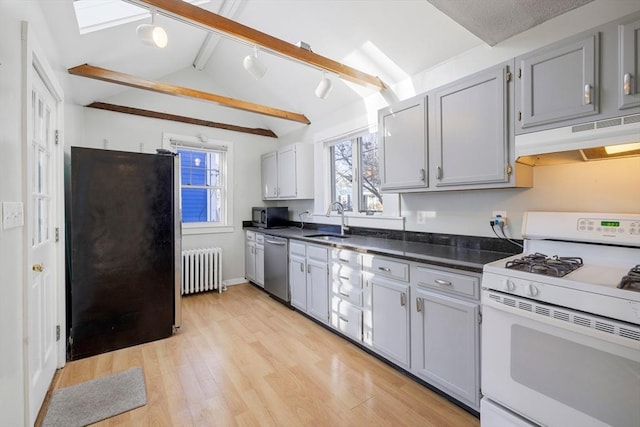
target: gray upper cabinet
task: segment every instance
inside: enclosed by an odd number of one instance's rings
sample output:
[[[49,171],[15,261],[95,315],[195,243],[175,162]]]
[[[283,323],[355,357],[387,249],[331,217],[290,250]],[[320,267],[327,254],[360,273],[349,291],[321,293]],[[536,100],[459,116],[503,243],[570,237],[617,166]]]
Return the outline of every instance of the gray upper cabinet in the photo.
[[[509,89],[511,77],[510,62],[484,71],[446,86],[437,90],[432,98],[435,103],[435,126],[429,127],[436,134],[430,139],[433,150],[431,169],[436,187],[456,186],[469,184],[476,185],[508,182],[511,169],[509,162],[509,105]]]
[[[516,62],[518,78],[516,84],[516,97],[517,113],[516,134],[534,130],[539,126],[599,114],[599,32],[594,32],[576,39],[561,42],[516,58]]]
[[[427,108],[426,97],[422,95],[401,102],[393,106],[380,110],[378,118],[382,157],[381,168],[381,190],[423,189],[428,186],[427,153]]]
[[[619,60],[618,85],[618,95],[619,101],[618,106],[621,110],[640,106],[640,83],[637,81],[640,76],[640,19],[636,19],[635,21],[618,25]]]

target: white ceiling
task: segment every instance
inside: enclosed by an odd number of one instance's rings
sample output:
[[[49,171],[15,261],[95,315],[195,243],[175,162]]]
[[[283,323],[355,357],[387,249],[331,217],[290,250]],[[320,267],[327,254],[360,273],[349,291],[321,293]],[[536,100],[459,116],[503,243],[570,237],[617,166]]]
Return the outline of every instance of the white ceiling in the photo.
[[[192,65],[207,34],[204,30],[159,15],[155,21],[165,28],[169,37],[169,45],[164,49],[152,48],[142,44],[136,37],[136,27],[147,19],[83,35],[79,35],[72,0],[39,0],[60,51],[62,67],[69,68],[85,63],[147,78],[158,80],[295,112],[305,114],[312,122],[346,105],[354,103],[373,92],[333,78],[333,90],[326,100],[317,99],[313,92],[321,77],[319,70],[266,53],[261,53],[260,58],[269,68],[262,80],[255,81],[242,67],[242,59],[252,51],[252,47],[227,38],[221,38],[203,71],[198,71]],[[476,36],[425,0],[213,0],[200,6],[216,13],[231,9],[236,11],[230,18],[293,44],[303,41],[309,44],[314,52],[381,78],[386,84],[391,85],[484,43]],[[66,100],[82,105],[97,101],[118,103],[145,109],[160,102],[165,112],[244,126],[269,128],[281,136],[304,125],[248,112],[238,114],[218,105],[203,110],[201,101],[180,100],[166,95],[149,94],[141,98],[139,90],[69,75],[64,83]]]

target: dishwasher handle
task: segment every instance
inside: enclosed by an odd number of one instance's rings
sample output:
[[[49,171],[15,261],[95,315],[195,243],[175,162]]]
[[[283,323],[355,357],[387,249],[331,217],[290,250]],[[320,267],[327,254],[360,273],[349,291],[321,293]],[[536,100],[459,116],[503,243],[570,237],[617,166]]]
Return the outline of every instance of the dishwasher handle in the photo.
[[[265,242],[271,244],[279,245],[283,246],[286,245],[287,241],[285,240],[281,241],[279,240],[275,240],[265,239]]]

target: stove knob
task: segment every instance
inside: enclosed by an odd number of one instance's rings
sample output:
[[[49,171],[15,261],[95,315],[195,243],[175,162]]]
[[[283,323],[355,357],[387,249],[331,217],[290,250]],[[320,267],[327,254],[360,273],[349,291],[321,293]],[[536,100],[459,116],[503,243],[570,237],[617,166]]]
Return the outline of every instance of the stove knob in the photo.
[[[531,297],[535,297],[539,295],[539,289],[532,283],[530,283],[529,286],[529,294]]]
[[[505,279],[505,289],[510,292],[513,292],[515,289],[516,288],[515,283],[511,280],[507,279],[506,281]]]

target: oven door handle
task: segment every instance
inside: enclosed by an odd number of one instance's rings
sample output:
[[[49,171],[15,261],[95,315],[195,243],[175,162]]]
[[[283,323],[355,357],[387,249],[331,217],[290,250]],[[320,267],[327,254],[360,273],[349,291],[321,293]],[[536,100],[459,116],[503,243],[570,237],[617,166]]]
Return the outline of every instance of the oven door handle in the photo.
[[[568,321],[564,320],[560,320],[551,316],[536,313],[533,308],[523,309],[501,303],[493,299],[490,295],[496,295],[502,298],[502,294],[492,294],[492,292],[487,290],[482,290],[482,304],[483,308],[488,307],[520,317],[543,323],[581,335],[585,335],[629,348],[636,351],[640,345],[640,341],[629,338],[624,338],[616,334],[605,332]],[[523,299],[529,307],[534,304],[549,310],[555,309],[550,305],[533,300]],[[629,327],[623,326],[630,330],[630,335],[640,336],[640,327],[630,326]],[[561,311],[571,314],[575,311],[568,309],[561,309]],[[507,298],[517,301],[521,297],[515,297],[507,296]],[[619,321],[614,324],[619,324]]]

